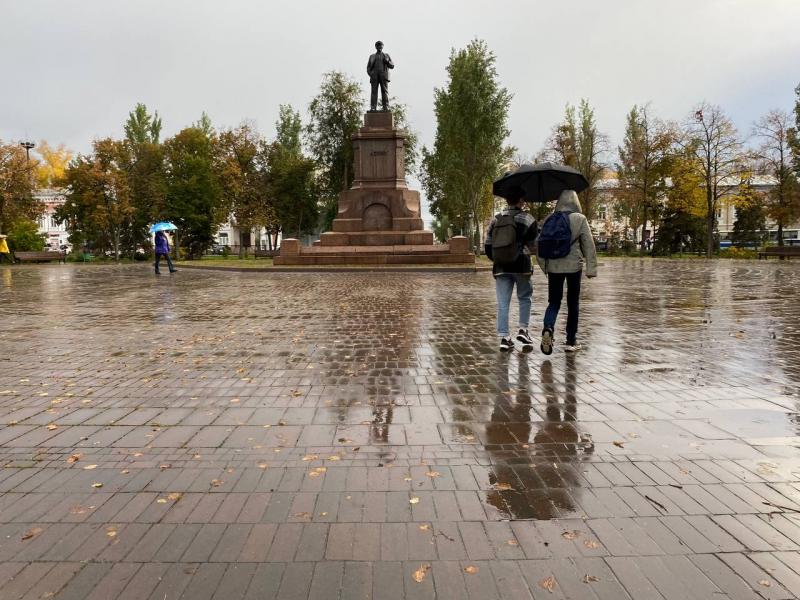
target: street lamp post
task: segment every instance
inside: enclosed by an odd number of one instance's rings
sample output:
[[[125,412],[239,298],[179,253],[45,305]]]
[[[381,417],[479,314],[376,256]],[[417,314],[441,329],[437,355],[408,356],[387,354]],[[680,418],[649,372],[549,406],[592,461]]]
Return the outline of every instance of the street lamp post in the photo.
[[[19,144],[26,150],[26,163],[29,163],[30,155],[30,150],[34,148],[35,146],[36,145],[32,142],[28,141],[24,141]]]

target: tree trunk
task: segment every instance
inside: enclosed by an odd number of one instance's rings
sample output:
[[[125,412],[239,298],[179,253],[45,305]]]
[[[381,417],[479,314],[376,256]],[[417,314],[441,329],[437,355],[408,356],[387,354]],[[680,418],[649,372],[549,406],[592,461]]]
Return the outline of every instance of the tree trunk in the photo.
[[[646,248],[646,239],[647,213],[648,213],[647,208],[647,204],[645,200],[643,211],[642,231],[641,242],[641,247],[640,247],[642,254]]]
[[[706,189],[708,214],[707,217],[707,245],[706,252],[707,258],[711,258],[713,256],[714,248],[714,233],[716,218],[716,208],[711,187],[711,183],[707,180]]]

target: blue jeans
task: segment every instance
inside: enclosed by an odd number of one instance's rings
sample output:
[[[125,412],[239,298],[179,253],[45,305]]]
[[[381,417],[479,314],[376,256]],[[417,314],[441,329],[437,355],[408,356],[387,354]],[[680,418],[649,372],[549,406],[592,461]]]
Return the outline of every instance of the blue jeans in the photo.
[[[519,328],[527,329],[530,320],[532,289],[531,275],[518,274],[500,274],[495,277],[497,304],[497,335],[504,337],[509,336],[509,311],[513,290],[516,283],[519,306]]]
[[[579,301],[582,271],[574,273],[548,273],[548,304],[544,318],[544,327],[554,331],[555,325],[562,301],[564,284],[566,281],[567,289],[567,307],[568,311],[566,327],[567,344],[575,345],[579,315]]]

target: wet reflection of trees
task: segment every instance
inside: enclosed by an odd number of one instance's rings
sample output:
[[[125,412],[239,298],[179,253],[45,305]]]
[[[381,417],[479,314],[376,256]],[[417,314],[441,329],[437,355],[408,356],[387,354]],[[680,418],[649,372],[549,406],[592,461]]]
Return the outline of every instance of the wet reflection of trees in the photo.
[[[548,360],[543,363],[540,372],[541,386],[546,400],[541,421],[532,419],[533,407],[528,360],[523,356],[514,356],[500,366],[499,389],[491,418],[486,428],[487,451],[492,459],[492,465],[489,480],[494,489],[487,494],[487,501],[502,513],[513,519],[550,519],[565,515],[576,510],[574,498],[580,491],[580,477],[575,464],[579,459],[593,452],[592,442],[582,441],[577,419],[576,374],[575,355],[566,354],[563,402],[553,375],[552,363]],[[509,371],[515,361],[517,369],[515,385],[510,385]]]

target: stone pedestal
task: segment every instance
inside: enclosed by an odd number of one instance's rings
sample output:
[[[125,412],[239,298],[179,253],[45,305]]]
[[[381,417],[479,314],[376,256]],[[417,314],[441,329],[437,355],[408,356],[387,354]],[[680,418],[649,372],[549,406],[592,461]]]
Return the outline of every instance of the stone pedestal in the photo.
[[[353,136],[354,158],[354,180],[350,189],[340,194],[337,215],[330,231],[322,234],[318,243],[311,247],[297,248],[291,242],[287,252],[283,249],[290,240],[284,240],[280,256],[275,258],[275,265],[308,264],[414,264],[437,263],[474,263],[474,255],[468,252],[467,245],[458,243],[452,248],[447,245],[435,245],[432,232],[425,230],[421,216],[419,192],[408,189],[405,174],[404,156],[405,132],[394,128],[392,112],[377,111],[366,113],[363,127]]]

